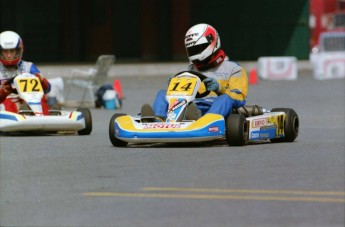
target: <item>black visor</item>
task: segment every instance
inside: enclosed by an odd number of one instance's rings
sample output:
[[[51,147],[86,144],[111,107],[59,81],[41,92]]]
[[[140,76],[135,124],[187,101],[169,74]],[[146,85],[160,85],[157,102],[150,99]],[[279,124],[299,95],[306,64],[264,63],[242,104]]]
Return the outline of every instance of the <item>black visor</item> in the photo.
[[[203,51],[211,44],[214,39],[212,35],[210,34],[206,36],[207,42],[207,43],[202,44],[190,47],[187,48],[187,52],[188,56],[193,56],[197,54],[199,54]]]
[[[197,46],[188,47],[187,50],[188,56],[193,56],[200,53],[206,49],[209,45],[209,43],[203,43],[205,44],[195,45]]]

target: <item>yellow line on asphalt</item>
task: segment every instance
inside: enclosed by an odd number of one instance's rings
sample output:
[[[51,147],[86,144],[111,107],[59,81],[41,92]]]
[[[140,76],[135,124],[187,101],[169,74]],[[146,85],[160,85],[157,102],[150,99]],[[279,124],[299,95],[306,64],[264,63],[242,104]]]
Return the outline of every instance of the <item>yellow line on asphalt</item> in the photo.
[[[310,197],[289,197],[267,196],[250,196],[228,195],[218,195],[196,194],[173,194],[153,193],[155,194],[149,193],[133,193],[111,192],[88,192],[83,194],[84,196],[93,197],[115,197],[150,198],[164,198],[187,199],[196,199],[231,200],[247,200],[270,201],[290,201],[313,202],[336,203],[345,203],[345,198],[332,198]]]
[[[301,195],[318,195],[339,196],[345,196],[345,192],[343,191],[318,191],[296,190],[262,190],[240,189],[223,189],[201,188],[190,188],[168,187],[144,187],[146,188],[142,188],[142,190],[147,191],[165,191],[184,192],[196,192],[201,193],[199,192],[208,193],[236,193],[257,194],[280,194]]]

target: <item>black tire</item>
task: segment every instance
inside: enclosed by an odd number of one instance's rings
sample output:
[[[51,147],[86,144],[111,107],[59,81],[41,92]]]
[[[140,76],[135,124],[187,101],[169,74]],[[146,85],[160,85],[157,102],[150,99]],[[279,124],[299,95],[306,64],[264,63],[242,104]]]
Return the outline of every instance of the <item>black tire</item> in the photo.
[[[226,139],[229,146],[242,146],[246,145],[247,141],[247,137],[248,129],[246,122],[246,118],[241,114],[230,114],[226,119],[226,123],[225,121],[226,127]]]
[[[117,113],[112,116],[112,117],[109,124],[109,138],[113,146],[120,147],[125,147],[128,143],[128,142],[118,139],[115,135],[115,127],[114,129],[115,123],[115,119],[121,116],[127,115],[122,113]]]
[[[281,138],[279,138],[271,139],[271,142],[292,142],[297,138],[299,131],[299,119],[297,114],[293,109],[287,108],[275,108],[270,111],[272,112],[285,112],[286,116],[284,123],[284,132],[285,136]]]
[[[85,121],[85,128],[78,131],[78,134],[81,135],[90,135],[92,130],[92,118],[91,111],[87,108],[78,108],[77,111],[81,112],[83,114]]]

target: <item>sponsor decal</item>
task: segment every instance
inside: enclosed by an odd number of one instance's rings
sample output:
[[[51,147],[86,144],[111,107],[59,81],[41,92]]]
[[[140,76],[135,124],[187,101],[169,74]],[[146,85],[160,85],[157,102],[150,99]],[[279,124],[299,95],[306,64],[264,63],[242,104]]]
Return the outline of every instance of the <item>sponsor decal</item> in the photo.
[[[69,114],[69,118],[72,120],[77,121],[83,118],[84,117],[82,113],[79,112],[79,113],[75,111],[73,111]]]
[[[266,128],[268,129],[262,130],[260,132],[260,139],[265,139],[274,138],[276,134],[276,129],[273,127],[269,128]]]
[[[275,130],[276,129],[275,125],[272,125],[268,126],[260,128],[261,131],[268,130],[273,130],[274,129]]]
[[[194,42],[187,43],[186,46],[187,47],[194,45],[196,42],[197,41],[193,41]],[[192,41],[193,39],[191,38],[187,38],[186,42]]]
[[[5,42],[4,45],[7,46],[13,46],[14,44],[14,42]]]
[[[214,133],[219,132],[219,130],[218,126],[215,126],[211,127],[207,130],[210,132],[216,132]]]
[[[180,101],[179,100],[175,100],[171,105],[172,106],[170,106],[168,111],[173,111],[179,108],[187,103],[187,100],[184,99]]]
[[[194,36],[198,36],[200,34],[198,33],[188,33],[185,38],[190,38]]]
[[[257,131],[253,132],[250,133],[250,138],[251,140],[260,139],[267,139],[274,138],[275,136],[275,130],[276,129],[272,128],[268,130]]]
[[[268,133],[260,133],[260,138],[264,139],[265,138],[270,138],[270,134]]]
[[[142,128],[145,129],[172,129],[179,128],[182,126],[179,124],[173,124],[169,123],[171,124],[163,123],[155,123],[153,124],[151,123],[146,125]]]
[[[167,116],[167,120],[170,121],[175,121],[176,117],[177,116],[175,112],[169,112]]]
[[[169,93],[169,95],[176,96],[190,96],[190,92],[186,91],[187,92],[177,91],[173,91]]]
[[[254,119],[252,122],[252,127],[255,128],[259,128],[265,126],[267,123],[267,118],[261,118],[259,119]]]
[[[258,132],[251,132],[250,138],[253,139],[259,139],[260,137],[260,133]]]

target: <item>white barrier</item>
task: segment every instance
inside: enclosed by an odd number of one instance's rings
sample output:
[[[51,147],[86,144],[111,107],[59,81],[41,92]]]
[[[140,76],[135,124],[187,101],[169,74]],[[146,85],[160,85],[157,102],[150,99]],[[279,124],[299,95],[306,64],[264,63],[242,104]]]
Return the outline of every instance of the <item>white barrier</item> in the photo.
[[[321,52],[319,53],[310,55],[310,59],[313,69],[313,76],[314,78],[319,80],[330,79],[338,79],[345,78],[345,52]]]
[[[260,57],[258,60],[258,75],[261,79],[274,80],[293,80],[297,79],[298,74],[297,71],[297,58],[295,57]]]
[[[64,82],[62,78],[63,77],[55,77],[57,78],[52,78],[48,79],[48,80],[51,85],[51,91],[47,94],[48,100],[48,104],[51,105],[58,104],[56,103],[63,104],[64,102]]]

